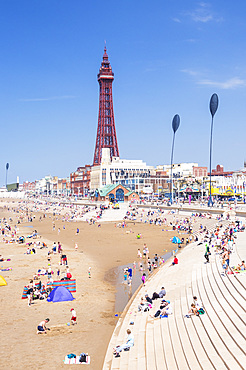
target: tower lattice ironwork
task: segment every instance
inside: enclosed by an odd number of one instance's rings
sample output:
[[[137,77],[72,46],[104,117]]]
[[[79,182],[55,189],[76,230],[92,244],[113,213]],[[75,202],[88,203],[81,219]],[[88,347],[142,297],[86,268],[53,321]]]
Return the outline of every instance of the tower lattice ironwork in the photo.
[[[112,85],[114,78],[114,74],[111,67],[108,57],[106,45],[104,49],[103,60],[99,69],[98,80],[100,88],[99,105],[98,124],[96,142],[93,165],[99,165],[101,162],[102,148],[110,148],[110,155],[111,159],[114,156],[119,157],[119,153],[117,141],[115,125],[114,118],[113,103],[112,90]]]

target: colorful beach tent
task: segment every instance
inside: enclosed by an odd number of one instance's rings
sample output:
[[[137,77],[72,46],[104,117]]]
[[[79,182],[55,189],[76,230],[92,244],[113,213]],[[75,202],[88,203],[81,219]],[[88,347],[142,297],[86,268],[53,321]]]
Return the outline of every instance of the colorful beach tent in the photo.
[[[47,299],[48,302],[54,302],[69,301],[74,300],[74,298],[70,291],[66,288],[63,286],[59,286],[55,288],[50,292],[50,293]]]
[[[181,244],[181,241],[178,237],[174,236],[172,240],[172,243],[179,244]]]
[[[3,276],[0,275],[0,286],[6,286],[7,284],[7,283]]]

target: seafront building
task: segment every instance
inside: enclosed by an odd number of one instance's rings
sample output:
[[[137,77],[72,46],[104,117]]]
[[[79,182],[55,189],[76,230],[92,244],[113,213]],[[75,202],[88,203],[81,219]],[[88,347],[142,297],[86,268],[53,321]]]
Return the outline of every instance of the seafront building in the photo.
[[[129,160],[121,159],[118,157],[114,157],[110,158],[110,152],[109,148],[102,148],[101,164],[97,166],[93,166],[91,169],[91,182],[90,186],[92,191],[101,188],[106,185],[114,184],[118,183],[128,187],[129,189],[138,193],[145,190],[152,185],[149,180],[151,175],[154,175],[154,167],[146,165],[146,163],[141,160]]]
[[[176,163],[178,164],[173,164],[172,168],[173,174],[173,176],[177,178],[182,177],[189,177],[193,176],[194,170],[194,168],[198,167],[198,163]],[[171,173],[171,165],[169,164],[165,164],[163,165],[159,165],[157,166],[157,170],[161,170],[166,172],[169,177]]]
[[[59,178],[55,176],[48,175],[41,179],[37,180],[33,182],[25,181],[22,185],[20,190],[25,192],[29,194],[44,195],[53,195],[66,196],[70,194],[70,178]]]
[[[86,165],[82,167],[78,167],[76,171],[72,172],[70,175],[70,181],[71,195],[74,195],[83,197],[87,197],[90,191],[91,186],[90,185],[91,176],[90,178],[91,169],[91,165]]]

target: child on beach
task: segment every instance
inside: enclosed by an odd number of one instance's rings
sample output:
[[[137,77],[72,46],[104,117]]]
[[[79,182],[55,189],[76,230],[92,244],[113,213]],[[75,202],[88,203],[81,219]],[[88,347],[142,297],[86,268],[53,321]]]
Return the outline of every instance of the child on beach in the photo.
[[[37,334],[46,334],[46,330],[51,330],[47,328],[46,329],[46,324],[50,321],[49,318],[46,319],[40,322],[38,326],[37,327]]]
[[[139,248],[138,250],[138,258],[142,258],[142,254]]]
[[[74,308],[73,308],[69,311],[71,311],[71,316],[72,314],[71,319],[71,324],[73,325],[77,324],[76,310],[75,312]]]
[[[124,272],[123,277],[124,281],[122,282],[127,283],[127,279],[128,275],[127,273],[127,269],[124,269]]]

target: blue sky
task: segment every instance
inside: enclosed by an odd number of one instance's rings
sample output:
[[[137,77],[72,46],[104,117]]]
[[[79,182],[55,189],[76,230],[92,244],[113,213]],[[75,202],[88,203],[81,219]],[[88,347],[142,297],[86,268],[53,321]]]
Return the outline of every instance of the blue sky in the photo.
[[[176,135],[174,162],[195,162],[207,167],[209,159],[209,141],[211,117],[208,107],[211,95],[216,92],[219,97],[219,107],[214,120],[213,166],[220,162],[228,170],[241,168],[246,157],[244,147],[245,140],[246,92],[246,24],[245,20],[246,4],[243,0],[235,3],[219,0],[204,2],[185,0],[125,0],[92,1],[72,0],[0,0],[0,77],[0,111],[1,133],[0,160],[0,184],[5,183],[5,163],[10,162],[9,182],[15,181],[18,174],[21,181],[38,179],[48,174],[64,177],[81,165],[92,163],[93,159],[97,125],[99,89],[97,75],[103,55],[104,41],[106,39],[109,58],[115,77],[113,85],[115,120],[120,154],[121,158],[145,160],[149,165],[169,163],[172,137],[171,123],[174,115],[179,114],[182,121]]]

